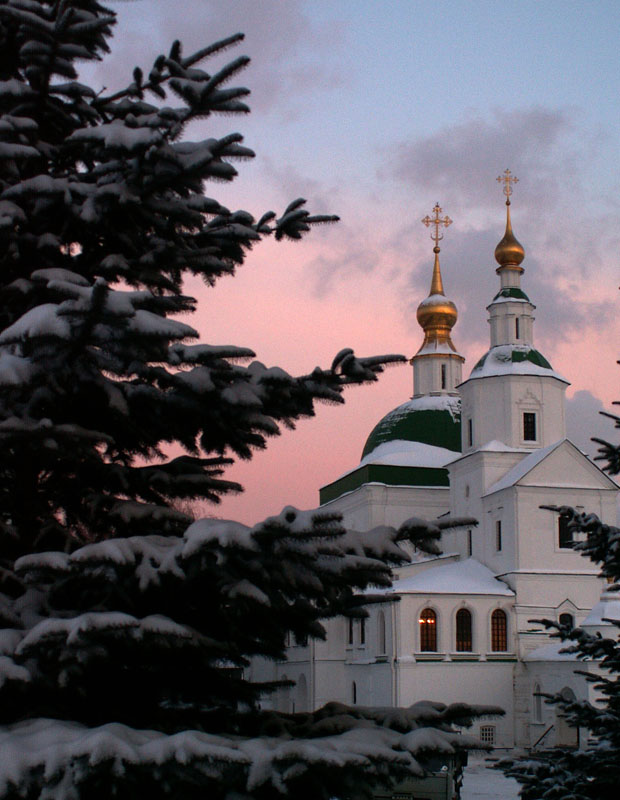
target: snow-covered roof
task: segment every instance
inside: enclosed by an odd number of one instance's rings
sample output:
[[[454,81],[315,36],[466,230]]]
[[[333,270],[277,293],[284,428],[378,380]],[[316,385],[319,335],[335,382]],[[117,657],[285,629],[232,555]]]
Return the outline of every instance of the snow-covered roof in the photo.
[[[578,661],[577,656],[573,653],[562,653],[561,650],[571,646],[571,642],[555,639],[550,643],[534,650],[524,656],[523,660],[527,662],[566,661]]]
[[[484,496],[491,494],[514,485],[533,469],[537,465],[545,459],[548,455],[559,447],[563,442],[569,440],[563,439],[545,448],[532,452],[521,460],[498,481],[487,489]]]
[[[427,568],[416,575],[397,581],[391,589],[386,590],[386,593],[408,594],[440,594],[514,596],[514,592],[504,583],[496,578],[493,572],[474,558],[464,560]]]
[[[477,448],[476,452],[480,451],[487,452],[513,452],[530,453],[531,449],[519,448],[510,446],[499,440],[492,440]]]
[[[397,419],[413,411],[425,411],[429,410],[444,411],[448,411],[455,420],[460,416],[461,405],[461,401],[459,396],[444,394],[440,395],[421,395],[413,398],[405,402],[389,413],[390,418]]]
[[[593,626],[607,626],[612,624],[609,620],[613,620],[620,621],[620,600],[616,592],[614,597],[609,598],[606,592],[600,601],[594,606],[585,619],[580,627]]]
[[[336,481],[362,467],[371,464],[378,464],[394,466],[435,468],[443,468],[459,454],[454,451],[422,443],[399,439],[380,444],[370,453],[362,458],[360,464],[339,476]]]
[[[477,362],[470,375],[470,380],[479,378],[509,374],[551,376],[565,383],[569,383],[566,379],[554,370],[546,359],[534,348],[530,345],[507,344],[493,347]]]
[[[448,342],[444,341],[433,340],[423,344],[414,357],[435,354],[441,354],[454,355],[462,357]]]

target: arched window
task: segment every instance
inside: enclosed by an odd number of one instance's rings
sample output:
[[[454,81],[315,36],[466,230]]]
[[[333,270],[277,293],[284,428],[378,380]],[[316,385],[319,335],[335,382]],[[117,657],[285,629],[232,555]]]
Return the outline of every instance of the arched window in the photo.
[[[353,682],[352,683],[352,704],[356,704],[357,702],[357,686],[355,681]]]
[[[359,632],[359,645],[365,645],[366,641],[366,618],[360,619]]]
[[[431,608],[424,608],[419,617],[420,637],[420,650],[423,652],[437,652],[437,619],[436,614]]]
[[[491,650],[494,652],[503,652],[507,651],[507,618],[505,612],[499,608],[492,612],[491,623]]]
[[[564,626],[570,626],[571,630],[574,626],[574,618],[572,614],[568,613],[563,613],[559,615],[559,623]]]
[[[385,615],[383,611],[379,611],[377,621],[377,634],[378,654],[383,656],[386,652],[386,626]]]
[[[469,610],[462,608],[456,613],[456,652],[468,652],[472,651],[472,616]]]

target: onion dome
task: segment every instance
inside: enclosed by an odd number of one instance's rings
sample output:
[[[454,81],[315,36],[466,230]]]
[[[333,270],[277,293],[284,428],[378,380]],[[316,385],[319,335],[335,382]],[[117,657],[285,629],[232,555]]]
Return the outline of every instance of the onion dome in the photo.
[[[514,235],[512,229],[510,215],[510,200],[506,200],[507,214],[506,230],[504,236],[495,249],[495,258],[500,267],[519,266],[523,260],[525,255],[524,249]]]
[[[425,334],[422,349],[431,342],[449,343],[452,350],[456,351],[450,339],[450,332],[457,320],[458,314],[455,304],[444,295],[438,255],[440,248],[434,247],[435,259],[431,287],[429,296],[420,303],[417,310],[417,319]]]
[[[504,184],[503,188],[503,192],[506,197],[507,220],[505,233],[503,238],[498,244],[495,250],[495,257],[499,265],[498,271],[503,267],[517,267],[521,270],[520,265],[524,258],[525,254],[524,249],[513,234],[510,215],[510,197],[512,193],[512,184],[518,182],[518,178],[512,175],[510,170],[506,169],[502,175],[497,177],[497,181]]]
[[[446,349],[455,353],[457,352],[450,338],[450,333],[458,318],[458,313],[455,304],[445,297],[439,261],[440,248],[439,243],[443,237],[438,228],[447,227],[453,222],[448,216],[440,217],[442,210],[437,202],[433,209],[434,217],[427,216],[421,221],[428,227],[433,224],[435,231],[430,235],[435,244],[433,249],[434,255],[434,265],[429,296],[420,303],[417,309],[417,319],[425,334],[424,340],[420,349],[416,355]]]

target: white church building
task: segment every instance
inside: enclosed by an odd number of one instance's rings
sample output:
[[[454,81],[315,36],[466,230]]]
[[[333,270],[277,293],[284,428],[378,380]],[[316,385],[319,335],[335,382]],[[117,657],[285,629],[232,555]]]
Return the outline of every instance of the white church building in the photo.
[[[578,733],[567,726],[555,707],[544,703],[538,692],[592,698],[593,686],[574,670],[595,670],[597,665],[578,662],[531,619],[547,618],[605,632],[605,618],[620,618],[620,602],[608,596],[593,564],[573,550],[565,519],[544,505],[566,505],[596,513],[605,522],[616,524],[617,485],[565,437],[565,390],[569,384],[534,346],[534,306],[522,287],[524,251],[512,232],[510,210],[513,177],[507,169],[502,178],[507,209],[506,232],[495,251],[499,287],[489,305],[490,347],[463,381],[463,359],[450,339],[458,309],[444,294],[439,261],[440,228],[451,224],[438,205],[423,222],[434,227],[434,263],[430,294],[418,306],[417,317],[425,340],[413,358],[414,397],[387,414],[370,433],[358,465],[320,490],[321,506],[342,513],[346,527],[366,531],[380,525],[398,526],[412,515],[432,519],[443,515],[476,518],[479,526],[443,533],[440,557],[414,556],[412,563],[398,569],[383,602],[369,605],[367,620],[336,619],[327,623],[327,640],[291,643],[286,662],[255,665],[257,679],[292,679],[296,686],[281,690],[269,701],[282,711],[311,710],[333,699],[351,704],[407,706],[421,699],[502,706],[506,715],[482,720],[473,730],[486,742],[500,748],[577,744]]]

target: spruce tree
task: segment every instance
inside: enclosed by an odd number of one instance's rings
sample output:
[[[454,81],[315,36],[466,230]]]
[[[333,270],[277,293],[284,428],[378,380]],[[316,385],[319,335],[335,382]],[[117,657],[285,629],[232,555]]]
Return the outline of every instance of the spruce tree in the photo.
[[[566,645],[563,651],[595,663],[599,669],[580,672],[593,686],[599,698],[594,703],[584,700],[568,700],[561,694],[545,696],[547,702],[556,705],[571,727],[586,729],[588,733],[585,746],[578,749],[556,748],[551,751],[534,752],[518,760],[505,759],[498,766],[522,784],[520,796],[525,800],[617,800],[620,777],[620,641],[617,634],[615,638],[593,635],[578,627],[570,629],[549,620],[541,620],[545,627],[564,640]],[[586,537],[573,543],[573,547],[600,567],[600,575],[609,581],[607,592],[620,591],[620,528],[602,523],[597,515],[562,506],[554,509],[569,518],[569,526],[573,533],[582,533]],[[606,462],[605,469],[611,475],[620,475],[620,447],[598,439],[592,439],[600,445],[598,458]],[[615,421],[616,428],[620,428],[620,417],[604,413]],[[615,629],[620,629],[620,621],[610,620]]]
[[[249,61],[242,56],[209,74],[204,62],[243,39],[239,34],[186,56],[178,42],[145,73],[137,67],[128,87],[107,95],[79,82],[75,62],[102,59],[115,22],[114,13],[95,0],[0,0],[0,441],[2,445],[0,503],[0,797],[7,798],[251,798],[349,798],[365,796],[374,784],[420,773],[428,756],[476,744],[453,729],[492,709],[420,703],[406,709],[347,708],[336,703],[308,714],[288,715],[260,711],[259,697],[277,687],[251,684],[243,673],[252,657],[285,658],[285,635],[323,637],[322,621],[339,614],[363,615],[361,590],[390,584],[391,567],[409,560],[403,540],[434,553],[442,529],[458,522],[426,523],[418,520],[361,534],[344,530],[337,516],[288,508],[254,527],[215,519],[193,521],[178,509],[180,500],[212,501],[240,488],[224,476],[233,457],[248,458],[282,427],[313,414],[317,401],[340,402],[346,385],[371,381],[398,356],[359,358],[348,348],[337,354],[331,366],[295,378],[279,367],[265,367],[247,347],[198,343],[196,332],[177,316],[196,310],[196,301],[183,293],[184,278],[198,275],[209,286],[241,266],[251,248],[266,237],[298,239],[314,225],[337,218],[309,214],[302,199],[292,202],[280,216],[229,210],[202,192],[214,181],[231,181],[237,174],[230,160],[253,157],[239,134],[193,142],[181,139],[188,122],[217,113],[245,114],[247,89],[227,86]],[[184,456],[168,457],[170,445],[181,446]]]

